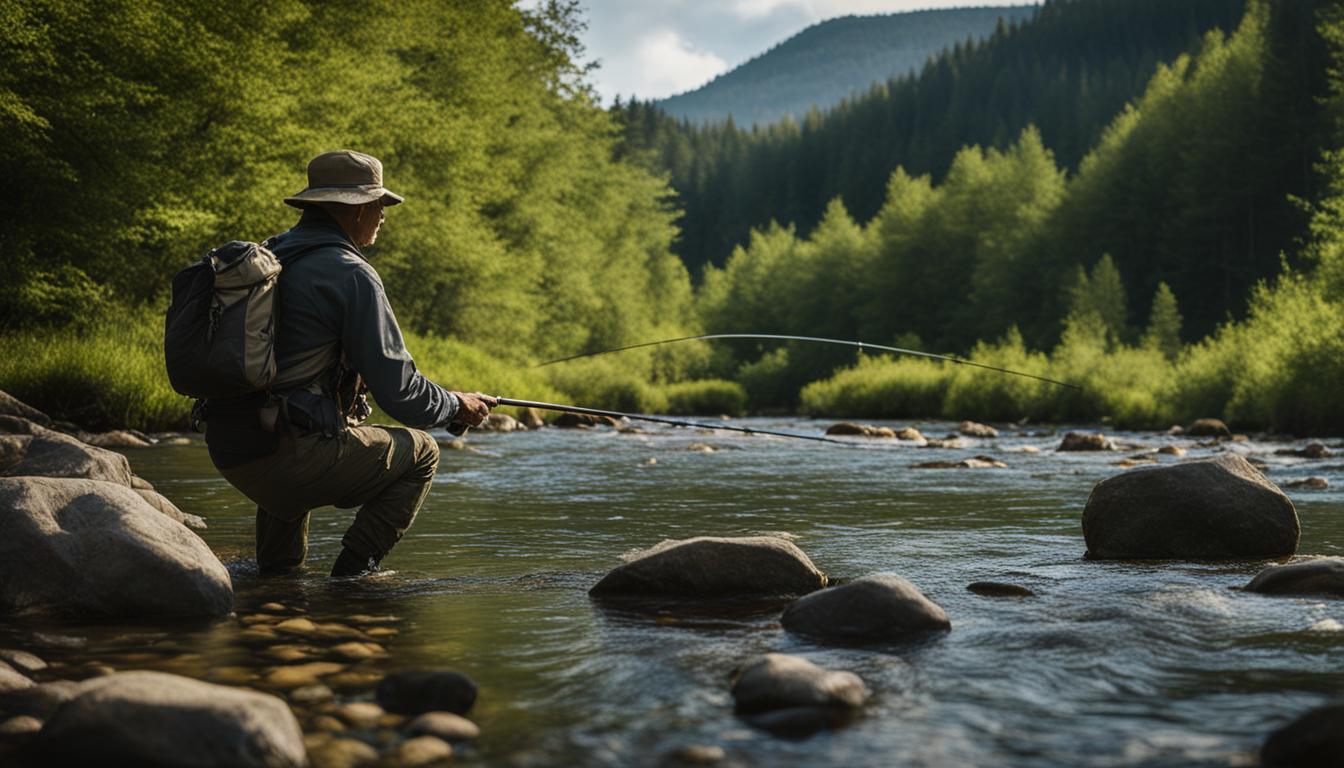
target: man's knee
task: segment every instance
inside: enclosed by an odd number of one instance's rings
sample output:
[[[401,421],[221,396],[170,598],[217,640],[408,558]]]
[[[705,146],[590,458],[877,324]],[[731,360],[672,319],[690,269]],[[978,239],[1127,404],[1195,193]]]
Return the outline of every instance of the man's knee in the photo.
[[[413,439],[414,463],[415,468],[427,478],[432,478],[436,471],[440,456],[440,449],[436,440],[425,431],[416,429],[409,430]]]

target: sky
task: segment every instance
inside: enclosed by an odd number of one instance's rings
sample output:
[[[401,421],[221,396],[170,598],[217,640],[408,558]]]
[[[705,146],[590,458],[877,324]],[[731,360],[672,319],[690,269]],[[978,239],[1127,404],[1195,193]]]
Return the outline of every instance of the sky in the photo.
[[[1031,0],[580,0],[588,26],[584,39],[588,59],[601,62],[590,78],[606,105],[618,95],[624,100],[634,94],[643,99],[661,98],[692,90],[817,22],[840,16],[888,13],[934,8],[1028,4]]]

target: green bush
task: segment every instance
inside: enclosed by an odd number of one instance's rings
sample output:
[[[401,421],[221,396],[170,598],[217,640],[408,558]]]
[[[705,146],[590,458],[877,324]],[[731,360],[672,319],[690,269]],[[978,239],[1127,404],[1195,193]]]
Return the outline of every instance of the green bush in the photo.
[[[42,333],[22,333],[0,337],[0,389],[58,418],[94,430],[130,427],[145,430],[179,429],[186,425],[192,402],[174,392],[168,382],[163,356],[161,320],[154,314],[131,315],[117,324],[104,323],[84,333],[72,329]]]
[[[801,411],[811,416],[889,418],[930,417],[943,413],[943,401],[948,377],[945,364],[926,359],[905,357],[896,359],[864,357],[856,367],[842,371],[828,379],[811,383],[801,391]]]
[[[553,365],[543,369],[546,380],[550,386],[562,393],[570,404],[588,407],[627,412],[650,413],[666,412],[668,401],[663,392],[645,378],[642,371],[633,369],[617,357],[605,357],[580,360]]]
[[[746,412],[747,393],[743,386],[735,382],[718,379],[712,379],[665,385],[662,390],[667,402],[666,413],[682,415],[715,415],[724,414],[736,416]]]

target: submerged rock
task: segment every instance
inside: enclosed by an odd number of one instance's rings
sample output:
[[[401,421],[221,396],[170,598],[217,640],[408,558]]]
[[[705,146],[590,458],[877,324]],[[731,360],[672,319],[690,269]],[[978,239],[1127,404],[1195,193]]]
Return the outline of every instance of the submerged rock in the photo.
[[[928,599],[910,582],[894,574],[883,573],[866,577],[802,597],[788,606],[784,612],[781,621],[786,630],[820,639],[854,644],[896,642],[911,639],[928,633],[950,630],[951,624],[943,609]]]
[[[980,438],[997,438],[999,434],[998,430],[991,426],[971,421],[963,421],[959,426],[958,432],[964,436]]]
[[[1275,451],[1275,455],[1280,455],[1295,456],[1304,458],[1315,459],[1327,458],[1333,456],[1333,452],[1321,442],[1312,442],[1301,449],[1280,449]]]
[[[1329,557],[1270,567],[1257,574],[1245,587],[1245,591],[1274,595],[1313,595],[1337,597],[1344,597],[1344,558]]]
[[[545,422],[540,411],[534,408],[529,407],[519,408],[517,419],[522,426],[530,430],[538,429],[545,426]]]
[[[1195,437],[1231,437],[1231,432],[1224,422],[1215,418],[1203,418],[1195,421],[1183,429],[1183,434]]]
[[[417,716],[406,725],[405,733],[410,736],[431,735],[446,741],[469,741],[479,737],[480,729],[475,723],[459,715],[450,712],[434,711]]]
[[[76,696],[56,711],[33,744],[32,754],[39,760],[53,764],[126,765],[257,766],[267,768],[308,765],[302,733],[288,706],[281,699],[262,693],[206,683],[166,673],[141,671],[116,674],[82,682]]]
[[[1305,478],[1291,481],[1283,483],[1281,487],[1286,489],[1305,490],[1327,490],[1330,486],[1328,479],[1320,476],[1313,476]]]
[[[685,540],[667,540],[641,553],[629,562],[611,571],[589,591],[592,596],[629,596],[652,595],[692,597],[804,594],[825,586],[827,578],[796,545],[781,537],[759,536],[736,538],[701,537]]]
[[[142,433],[131,430],[115,430],[109,432],[97,433],[80,432],[78,437],[86,443],[98,447],[110,449],[128,449],[152,447],[155,441]]]
[[[432,764],[437,764],[450,758],[453,753],[451,745],[444,741],[433,736],[425,735],[409,739],[401,744],[395,751],[392,764],[400,768],[415,768]]]
[[[958,461],[952,461],[948,460],[928,462],[912,465],[912,468],[929,469],[970,468],[1007,468],[1007,464],[995,458],[987,456],[978,456]]]
[[[839,422],[828,427],[825,432],[826,435],[857,436],[864,436],[868,434],[869,427],[859,424],[851,422]]]
[[[511,416],[503,413],[494,412],[490,414],[486,420],[479,428],[485,431],[504,432],[510,432],[522,430],[526,430],[528,428]]]
[[[1089,557],[1103,559],[1217,559],[1285,556],[1296,552],[1300,527],[1292,501],[1243,458],[1232,453],[1210,459],[1136,469],[1105,479],[1094,487],[1084,511],[1082,524]]]
[[[1059,451],[1105,451],[1116,450],[1111,440],[1101,433],[1090,433],[1070,432],[1065,435],[1057,449]]]
[[[1290,724],[1271,733],[1262,747],[1260,756],[1264,768],[1338,768],[1344,764],[1344,703],[1321,707],[1310,711]]]
[[[472,708],[477,695],[477,686],[468,676],[452,671],[407,671],[390,674],[377,685],[376,698],[378,705],[388,712],[406,715],[416,715],[438,711],[464,715]]]
[[[770,652],[750,662],[743,667],[732,688],[736,712],[749,723],[765,730],[786,735],[805,736],[821,729],[841,724],[868,698],[868,691],[861,678],[849,672],[826,670],[802,658]]]
[[[220,616],[232,610],[233,593],[229,574],[210,548],[194,533],[153,508],[132,489],[107,482],[42,477],[0,478],[0,541],[0,613],[47,612],[79,616],[160,617]]]
[[[967,590],[975,594],[988,597],[1028,597],[1036,595],[1032,590],[1018,585],[985,581],[971,583],[967,586]]]
[[[910,441],[922,441],[926,440],[925,436],[917,429],[912,427],[906,427],[895,433],[898,439]]]

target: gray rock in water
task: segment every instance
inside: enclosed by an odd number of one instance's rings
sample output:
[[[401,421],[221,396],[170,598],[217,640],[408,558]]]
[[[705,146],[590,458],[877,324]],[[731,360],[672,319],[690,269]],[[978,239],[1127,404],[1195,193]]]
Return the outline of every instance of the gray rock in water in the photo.
[[[33,681],[7,664],[0,662],[0,694],[6,695],[32,688],[36,685]]]
[[[932,632],[951,630],[951,624],[944,610],[924,596],[911,582],[894,574],[880,573],[808,595],[787,606],[781,618],[785,630],[825,640],[855,644],[896,642],[910,639]]]
[[[975,594],[988,597],[1029,597],[1035,594],[1032,590],[1018,585],[985,581],[980,581],[968,585],[967,590]]]
[[[77,436],[89,445],[110,449],[123,449],[146,448],[154,445],[154,441],[147,436],[132,430],[115,430],[107,432],[95,433],[82,432]]]
[[[161,765],[279,768],[308,765],[302,732],[288,706],[278,697],[253,691],[210,684],[171,674],[141,671],[115,674],[82,682],[78,694],[55,712],[31,747],[34,759],[53,764],[75,764],[92,766]]]
[[[686,540],[669,540],[641,553],[633,560],[611,571],[589,591],[592,596],[631,596],[650,595],[696,597],[804,594],[826,586],[826,577],[797,546],[783,538],[762,536],[735,538],[698,537]]]
[[[134,489],[138,495],[158,511],[173,520],[193,529],[200,530],[207,528],[206,522],[201,517],[182,512],[173,502],[154,490],[136,487]]]
[[[485,431],[502,432],[511,432],[521,430],[526,430],[527,428],[511,416],[507,414],[495,412],[497,413],[491,413],[484,423],[477,428]]]
[[[966,436],[980,438],[994,438],[998,437],[999,433],[997,429],[991,426],[971,421],[963,421],[959,426],[959,434]]]
[[[1215,418],[1203,418],[1195,421],[1183,429],[1183,434],[1195,437],[1231,437],[1231,432],[1224,422]]]
[[[1102,559],[1218,559],[1286,556],[1296,552],[1299,534],[1299,521],[1290,499],[1240,455],[1224,454],[1215,458],[1132,470],[1100,481],[1094,488],[1088,500],[1082,522],[1088,557]]]
[[[0,660],[22,673],[30,674],[44,670],[48,667],[47,663],[37,656],[28,652],[16,649],[0,649]]]
[[[753,725],[777,733],[800,736],[840,724],[868,698],[868,691],[862,680],[852,673],[826,670],[802,658],[782,654],[770,653],[753,660],[743,667],[732,688],[736,712]]]
[[[43,427],[51,427],[52,421],[49,416],[37,409],[32,407],[3,391],[0,391],[0,416],[11,416],[31,422]]]
[[[1245,591],[1273,595],[1310,595],[1344,597],[1344,558],[1330,557],[1307,560],[1290,564],[1270,567],[1257,574],[1245,587]]]
[[[1115,446],[1110,439],[1103,434],[1097,433],[1090,433],[1070,432],[1065,435],[1056,451],[1106,451],[1115,450]]]
[[[44,428],[33,422],[9,416],[0,416],[0,477],[35,476],[81,478],[107,481],[130,487],[132,475],[127,459],[120,454],[90,445],[68,435]]]
[[[1271,733],[1262,747],[1260,758],[1264,768],[1338,768],[1344,765],[1344,704],[1334,704],[1312,710],[1290,724]]]
[[[376,692],[377,703],[388,712],[406,715],[419,715],[429,712],[447,712],[458,715],[465,715],[474,704],[477,694],[477,686],[468,676],[452,671],[407,671],[389,674],[378,685]]]
[[[195,533],[156,510],[132,489],[108,482],[58,478],[0,478],[0,546],[0,613],[45,612],[79,616],[143,617],[185,617],[225,615],[232,609],[232,587],[228,572],[207,545]]]
[[[870,427],[852,422],[839,422],[828,427],[825,432],[826,435],[859,436],[865,436],[868,434]]]

